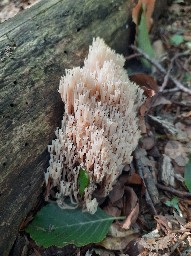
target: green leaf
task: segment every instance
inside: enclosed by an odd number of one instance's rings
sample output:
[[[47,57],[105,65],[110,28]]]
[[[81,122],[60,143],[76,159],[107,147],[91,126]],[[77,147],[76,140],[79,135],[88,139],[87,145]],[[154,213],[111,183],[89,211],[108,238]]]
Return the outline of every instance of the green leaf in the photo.
[[[188,162],[185,167],[184,176],[185,184],[191,194],[191,155],[190,158]]]
[[[82,195],[83,195],[86,187],[88,186],[89,182],[89,178],[87,172],[83,169],[81,168],[79,172],[78,178],[78,182],[79,194]]]
[[[180,44],[184,42],[184,40],[183,36],[175,34],[176,35],[171,36],[170,40],[171,44],[176,45],[174,46],[179,46]]]
[[[179,214],[181,213],[178,203],[179,203],[179,199],[176,197],[174,197],[171,201],[169,200],[164,203],[167,205],[167,206],[175,208]]]
[[[142,5],[142,9],[139,26],[138,27],[137,39],[138,47],[143,51],[149,55],[149,57],[153,58],[154,57],[154,53],[149,36],[146,20],[146,14],[145,7],[146,6]],[[152,66],[151,65],[147,60],[143,59],[142,60],[143,64],[147,66],[148,67]]]
[[[190,72],[186,72],[183,77],[183,82],[186,83],[191,81],[191,76]]]
[[[121,219],[124,217],[118,217],[118,218],[107,215],[104,211],[99,208],[95,214],[91,214],[86,212],[82,212],[79,208],[72,210],[61,209],[57,204],[52,203],[47,205],[38,212],[31,224],[26,228],[26,232],[28,232],[33,240],[40,246],[42,246],[46,248],[52,246],[62,247],[68,244],[74,244],[77,246],[82,246],[86,245],[90,243],[98,243],[104,239],[113,220],[117,219]]]

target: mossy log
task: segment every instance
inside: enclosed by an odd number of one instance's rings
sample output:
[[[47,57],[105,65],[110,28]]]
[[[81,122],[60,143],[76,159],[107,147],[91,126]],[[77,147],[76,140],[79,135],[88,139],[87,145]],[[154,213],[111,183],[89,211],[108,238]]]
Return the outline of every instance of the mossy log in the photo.
[[[60,78],[64,73],[65,68],[70,68],[83,64],[83,60],[94,37],[101,36],[113,48],[120,52],[127,50],[128,36],[127,21],[130,16],[131,8],[131,1],[123,0],[114,1],[110,0],[105,1],[99,0],[42,0],[42,1],[0,25],[0,131],[0,232],[1,236],[0,243],[0,255],[8,255],[19,229],[20,224],[34,206],[43,189],[43,172],[47,169],[49,156],[47,150],[47,146],[54,137],[54,131],[59,125],[64,109],[60,96],[57,91]]]

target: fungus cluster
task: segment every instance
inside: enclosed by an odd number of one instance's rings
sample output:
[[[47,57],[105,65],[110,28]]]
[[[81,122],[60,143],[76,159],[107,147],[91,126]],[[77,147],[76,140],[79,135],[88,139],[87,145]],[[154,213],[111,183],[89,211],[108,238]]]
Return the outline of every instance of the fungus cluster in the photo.
[[[77,67],[66,71],[66,75],[61,78],[59,89],[62,99],[65,104],[65,111],[61,127],[56,130],[56,138],[48,148],[50,155],[50,164],[45,175],[46,184],[50,186],[52,190],[56,188],[55,196],[60,207],[67,208],[66,199],[70,198],[71,203],[77,206],[81,205],[86,210],[93,214],[97,209],[97,204],[96,193],[101,197],[105,197],[111,190],[126,163],[130,163],[132,159],[131,155],[137,145],[140,134],[138,127],[138,120],[137,113],[138,109],[144,100],[143,91],[135,84],[130,81],[126,72],[123,67],[125,60],[123,56],[117,54],[106,45],[102,39],[96,38],[90,47],[88,57],[85,59],[83,68]],[[88,176],[89,182],[82,195],[79,192],[79,186],[78,179],[80,170],[85,170]]]

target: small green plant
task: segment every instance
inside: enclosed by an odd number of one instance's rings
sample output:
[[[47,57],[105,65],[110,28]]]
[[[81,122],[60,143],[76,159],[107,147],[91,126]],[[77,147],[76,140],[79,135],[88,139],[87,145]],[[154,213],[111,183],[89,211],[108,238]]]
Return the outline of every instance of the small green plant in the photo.
[[[172,207],[178,211],[176,212],[180,213],[178,214],[181,215],[181,213],[178,203],[179,203],[179,199],[177,197],[173,197],[173,199],[171,201],[169,200],[164,203],[169,207]]]
[[[171,36],[170,40],[171,44],[175,45],[173,46],[178,46],[182,43],[184,42],[184,37],[180,35],[176,34],[172,36]]]

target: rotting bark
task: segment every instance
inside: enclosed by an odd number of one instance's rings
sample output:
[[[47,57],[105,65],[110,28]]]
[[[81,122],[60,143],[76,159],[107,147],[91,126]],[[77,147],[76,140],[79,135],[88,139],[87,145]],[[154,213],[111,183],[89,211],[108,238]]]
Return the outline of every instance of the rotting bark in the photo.
[[[59,125],[64,108],[60,97],[57,91],[60,77],[64,72],[65,68],[81,65],[93,37],[100,36],[113,48],[120,52],[124,52],[127,48],[128,36],[127,21],[131,11],[131,1],[121,0],[116,1],[110,0],[105,1],[99,0],[48,0],[44,0],[0,25],[0,103],[0,169],[0,232],[1,236],[0,243],[0,255],[8,255],[17,233],[21,222],[34,205],[42,191],[43,179],[43,173],[48,164],[47,146],[54,137],[54,131]]]

